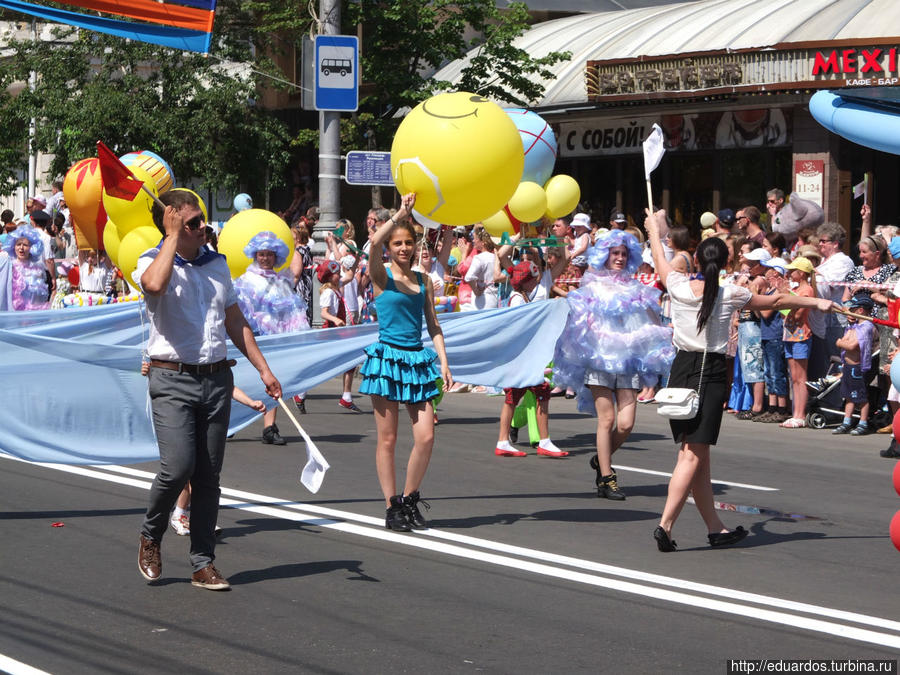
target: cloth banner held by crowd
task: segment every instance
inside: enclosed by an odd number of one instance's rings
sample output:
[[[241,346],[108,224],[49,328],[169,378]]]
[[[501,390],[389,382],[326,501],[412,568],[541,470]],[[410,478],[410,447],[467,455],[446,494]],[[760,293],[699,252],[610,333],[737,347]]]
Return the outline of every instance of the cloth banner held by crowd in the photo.
[[[14,392],[0,412],[0,451],[31,461],[77,464],[132,463],[156,460],[159,456],[150,418],[146,379],[140,375],[142,331],[140,303],[54,311],[0,313],[0,377],[9,391]],[[514,308],[444,315],[441,321],[453,377],[475,385],[524,387],[542,383],[544,366],[551,360],[556,339],[564,326],[568,309],[566,302],[542,302]],[[363,362],[363,349],[377,339],[377,323],[350,327],[257,337],[257,341],[286,392],[307,391]],[[275,405],[266,395],[254,367],[232,347],[228,354],[239,361],[234,370],[235,383],[249,395]],[[249,425],[260,414],[237,404],[232,409],[230,433]],[[422,340],[430,346],[426,330]]]

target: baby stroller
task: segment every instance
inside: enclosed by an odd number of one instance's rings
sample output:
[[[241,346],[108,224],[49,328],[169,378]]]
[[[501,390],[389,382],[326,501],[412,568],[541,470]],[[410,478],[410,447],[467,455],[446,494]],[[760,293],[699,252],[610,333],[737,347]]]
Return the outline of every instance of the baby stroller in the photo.
[[[828,425],[841,423],[844,417],[843,402],[839,393],[841,381],[841,357],[833,356],[825,376],[817,380],[805,382],[809,393],[806,421],[808,428],[821,429]],[[869,425],[874,428],[880,428],[890,423],[890,414],[883,409],[885,401],[881,389],[871,383],[876,382],[879,369],[879,350],[872,353],[871,380],[868,385],[869,407]],[[851,417],[855,420],[859,421],[859,412],[857,408]]]

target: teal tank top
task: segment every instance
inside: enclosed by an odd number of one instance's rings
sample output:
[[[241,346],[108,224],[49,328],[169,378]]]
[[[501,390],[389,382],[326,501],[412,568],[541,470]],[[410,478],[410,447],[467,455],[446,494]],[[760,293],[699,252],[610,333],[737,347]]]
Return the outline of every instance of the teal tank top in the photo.
[[[401,291],[395,283],[390,268],[386,268],[387,276],[387,286],[375,300],[375,304],[379,326],[379,341],[404,348],[418,349],[422,348],[421,335],[422,323],[426,294],[422,273],[416,272],[420,292],[413,295]]]

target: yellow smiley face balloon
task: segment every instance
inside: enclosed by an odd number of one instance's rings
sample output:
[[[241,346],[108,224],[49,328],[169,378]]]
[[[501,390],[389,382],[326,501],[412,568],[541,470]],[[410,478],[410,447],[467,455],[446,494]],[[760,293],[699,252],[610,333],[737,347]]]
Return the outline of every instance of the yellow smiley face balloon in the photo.
[[[225,255],[232,278],[237,278],[245,272],[251,261],[244,252],[244,248],[255,235],[264,231],[273,232],[285,245],[289,253],[284,263],[274,269],[279,270],[287,269],[293,257],[295,245],[291,230],[284,220],[274,213],[263,209],[247,209],[231,217],[223,227],[218,238],[218,253]]]
[[[415,210],[423,219],[454,226],[468,225],[493,215],[505,205],[518,186],[524,165],[524,155],[517,127],[501,107],[475,94],[460,92],[436,95],[415,107],[404,119],[395,136],[391,151],[391,168],[397,188],[401,193],[415,192],[417,196]]]

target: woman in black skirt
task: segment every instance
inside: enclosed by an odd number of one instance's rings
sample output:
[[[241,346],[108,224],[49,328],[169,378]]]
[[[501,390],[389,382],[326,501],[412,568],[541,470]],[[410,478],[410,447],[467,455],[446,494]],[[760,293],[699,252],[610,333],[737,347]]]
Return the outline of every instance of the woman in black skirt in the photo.
[[[652,534],[661,552],[675,551],[676,545],[671,536],[672,530],[689,494],[693,496],[696,506],[708,529],[708,539],[711,546],[731,545],[744,538],[748,532],[742,527],[728,531],[715,510],[710,475],[710,447],[717,442],[727,391],[726,381],[727,371],[725,355],[732,312],[744,308],[758,310],[793,308],[812,308],[828,312],[834,307],[830,300],[777,293],[770,295],[753,295],[748,289],[734,285],[719,286],[720,273],[726,266],[728,258],[727,246],[720,238],[711,237],[701,242],[695,253],[694,268],[700,272],[702,278],[694,279],[675,271],[665,257],[659,236],[660,222],[665,222],[665,211],[649,214],[645,223],[656,269],[671,298],[671,312],[674,331],[673,341],[677,350],[667,387],[699,389],[700,403],[698,414],[692,419],[670,420],[674,441],[680,444],[678,459],[669,484],[666,504],[659,525]]]

